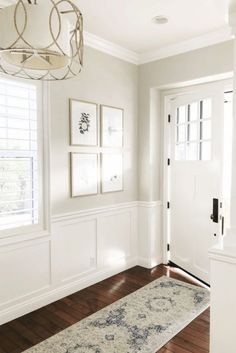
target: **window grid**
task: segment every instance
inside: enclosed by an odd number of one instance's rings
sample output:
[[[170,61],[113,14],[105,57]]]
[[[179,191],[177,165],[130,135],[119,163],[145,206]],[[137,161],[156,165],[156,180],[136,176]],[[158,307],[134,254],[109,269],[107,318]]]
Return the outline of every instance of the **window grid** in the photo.
[[[175,160],[211,160],[211,121],[212,115],[211,100],[210,98],[196,102],[192,102],[191,104],[184,105],[177,107],[176,112],[175,137]],[[192,106],[196,109],[192,115],[191,111]]]

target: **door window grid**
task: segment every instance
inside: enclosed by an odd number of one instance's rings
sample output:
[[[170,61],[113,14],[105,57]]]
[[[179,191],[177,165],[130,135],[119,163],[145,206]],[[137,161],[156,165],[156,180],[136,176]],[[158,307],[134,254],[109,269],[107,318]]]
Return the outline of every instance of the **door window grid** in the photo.
[[[175,160],[211,160],[211,138],[212,130],[211,132],[212,104],[212,100],[209,98],[203,100],[186,105],[179,106],[176,110],[175,139]]]

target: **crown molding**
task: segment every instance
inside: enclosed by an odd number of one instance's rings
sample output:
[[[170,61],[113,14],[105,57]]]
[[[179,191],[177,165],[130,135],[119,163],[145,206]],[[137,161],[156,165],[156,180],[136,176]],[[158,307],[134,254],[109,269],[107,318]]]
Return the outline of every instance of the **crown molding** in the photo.
[[[163,47],[159,49],[152,51],[146,52],[139,54],[133,51],[129,50],[95,35],[88,32],[84,32],[85,41],[85,45],[106,53],[113,56],[136,65],[140,65],[144,64],[169,57],[202,48],[227,41],[231,40],[232,36],[229,27],[226,27],[219,30],[200,36],[175,44]]]
[[[143,64],[158,60],[176,55],[184,53],[209,46],[223,42],[231,40],[232,38],[229,27],[227,27],[222,29],[200,36],[193,38],[192,39],[158,49],[157,50],[144,53],[139,55],[139,64]]]
[[[123,60],[131,63],[137,65],[139,64],[139,56],[137,53],[127,49],[112,42],[106,40],[91,33],[84,31],[84,42],[86,46],[91,47],[105,53]]]

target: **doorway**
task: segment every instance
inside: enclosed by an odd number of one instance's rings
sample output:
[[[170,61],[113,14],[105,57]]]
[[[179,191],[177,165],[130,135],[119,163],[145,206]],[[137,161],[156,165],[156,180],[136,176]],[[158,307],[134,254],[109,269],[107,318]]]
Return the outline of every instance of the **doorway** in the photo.
[[[231,160],[232,136],[232,90],[228,89],[225,82],[217,82],[211,84],[192,87],[171,95],[167,97],[168,107],[167,117],[168,121],[166,134],[165,159],[166,164],[165,183],[166,207],[165,218],[166,226],[164,227],[167,244],[168,260],[205,282],[210,284],[208,250],[220,240],[229,224]]]

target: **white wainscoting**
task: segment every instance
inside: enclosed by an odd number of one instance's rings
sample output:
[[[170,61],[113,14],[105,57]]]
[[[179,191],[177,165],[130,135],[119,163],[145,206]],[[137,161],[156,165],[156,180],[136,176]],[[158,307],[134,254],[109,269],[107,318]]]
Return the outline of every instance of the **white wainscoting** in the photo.
[[[47,304],[131,267],[137,265],[137,202],[123,204],[56,216],[52,218],[51,235],[28,241],[24,240],[15,244],[8,244],[0,243],[0,324],[4,323]]]
[[[141,200],[138,204],[138,242],[139,246],[138,253],[138,261],[139,265],[148,268],[152,268],[162,263],[163,263],[163,253],[162,214],[162,201],[148,202],[141,202]]]
[[[161,202],[131,202],[112,206],[59,215],[52,217],[51,234],[27,241],[25,237],[15,243],[8,244],[0,240],[0,324],[4,323],[41,307],[115,274],[138,264],[149,268],[161,263],[162,246],[161,241]]]

